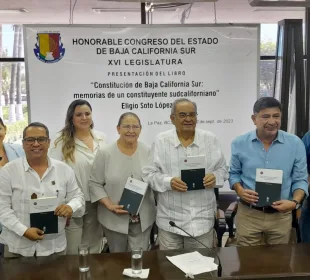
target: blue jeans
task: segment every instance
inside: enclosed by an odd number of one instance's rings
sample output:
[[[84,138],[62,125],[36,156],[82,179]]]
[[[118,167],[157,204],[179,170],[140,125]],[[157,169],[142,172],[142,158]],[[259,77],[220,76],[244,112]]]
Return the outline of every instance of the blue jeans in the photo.
[[[306,242],[306,243],[310,242],[310,203],[307,199],[302,207],[302,209],[301,216],[299,222],[300,230],[301,234],[301,238],[302,242]]]

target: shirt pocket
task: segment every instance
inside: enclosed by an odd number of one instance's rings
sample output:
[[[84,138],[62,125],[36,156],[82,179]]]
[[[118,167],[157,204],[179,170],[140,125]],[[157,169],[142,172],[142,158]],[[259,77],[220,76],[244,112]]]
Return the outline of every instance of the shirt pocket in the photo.
[[[22,186],[24,185],[18,184],[14,184],[12,187],[12,204],[28,203],[29,204],[30,197],[27,197],[28,193],[28,191]]]

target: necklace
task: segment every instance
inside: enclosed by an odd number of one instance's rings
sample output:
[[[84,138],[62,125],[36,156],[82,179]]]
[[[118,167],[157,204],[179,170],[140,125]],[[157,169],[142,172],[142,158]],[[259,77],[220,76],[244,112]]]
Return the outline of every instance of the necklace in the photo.
[[[92,137],[91,133],[89,136],[84,139],[79,138],[77,137],[80,141],[84,142],[91,138]]]

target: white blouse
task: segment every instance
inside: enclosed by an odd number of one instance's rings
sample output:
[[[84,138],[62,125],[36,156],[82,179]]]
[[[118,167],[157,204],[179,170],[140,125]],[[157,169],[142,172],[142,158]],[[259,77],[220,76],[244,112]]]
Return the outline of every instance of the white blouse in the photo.
[[[98,131],[93,130],[91,131],[93,138],[93,151],[88,148],[81,140],[75,138],[75,150],[74,154],[75,162],[65,162],[74,170],[77,182],[84,195],[86,201],[90,201],[89,186],[88,182],[92,167],[94,159],[96,155],[99,148],[105,146],[107,143],[107,138],[105,134]],[[64,161],[62,150],[62,141],[60,141],[55,148],[54,143],[53,146],[50,150],[49,155],[52,158],[62,161]]]

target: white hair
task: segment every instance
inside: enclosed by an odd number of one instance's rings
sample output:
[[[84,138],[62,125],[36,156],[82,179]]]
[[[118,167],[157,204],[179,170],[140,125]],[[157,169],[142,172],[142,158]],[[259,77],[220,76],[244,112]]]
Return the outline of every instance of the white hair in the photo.
[[[195,112],[197,113],[197,107],[196,103],[186,98],[178,98],[180,99],[176,99],[172,104],[171,111],[171,115],[174,115],[176,111],[176,105],[179,103],[184,102],[188,102],[193,104],[195,108]]]

